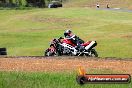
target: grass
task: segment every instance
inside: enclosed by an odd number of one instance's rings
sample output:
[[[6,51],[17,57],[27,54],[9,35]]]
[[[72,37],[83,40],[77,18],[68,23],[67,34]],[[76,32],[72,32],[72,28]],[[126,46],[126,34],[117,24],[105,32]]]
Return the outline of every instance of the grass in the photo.
[[[81,87],[86,88],[129,88],[127,87],[132,86],[132,84],[88,84],[81,86],[78,84],[77,85],[76,79],[76,75],[78,75],[74,72],[46,72],[47,73],[43,72],[28,72],[30,73],[24,72],[0,72],[0,88],[10,88],[8,87],[13,88],[83,88]],[[105,70],[101,70],[99,71],[93,70],[91,73],[108,73],[108,72],[112,73],[111,71]]]
[[[79,36],[86,41],[89,40],[96,40],[98,43],[97,50],[99,54],[100,57],[112,57],[131,58],[132,56],[132,51],[131,53],[132,47],[131,48],[132,42],[132,21],[132,17],[131,13],[125,12],[108,11],[98,10],[86,8],[59,8],[57,9],[42,9],[20,10],[0,10],[0,38],[1,44],[0,42],[0,47],[6,47],[8,51],[8,55],[11,56],[32,56],[43,55],[43,51],[47,48],[49,47],[49,43],[51,39],[56,38],[57,38],[64,35],[63,34],[64,30],[69,28],[72,29],[75,34]]]

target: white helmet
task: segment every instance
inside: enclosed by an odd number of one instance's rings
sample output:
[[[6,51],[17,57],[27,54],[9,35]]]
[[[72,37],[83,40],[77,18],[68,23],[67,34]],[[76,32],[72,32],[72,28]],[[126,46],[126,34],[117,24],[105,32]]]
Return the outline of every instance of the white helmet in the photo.
[[[65,38],[68,34],[71,34],[73,32],[69,29],[65,31],[64,34]]]

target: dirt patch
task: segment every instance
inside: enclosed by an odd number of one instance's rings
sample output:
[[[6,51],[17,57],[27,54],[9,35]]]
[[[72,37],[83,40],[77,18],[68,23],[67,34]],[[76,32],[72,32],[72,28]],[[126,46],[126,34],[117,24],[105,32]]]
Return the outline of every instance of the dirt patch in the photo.
[[[58,17],[49,16],[43,17],[45,16],[35,16],[27,18],[26,19],[26,20],[30,20],[34,22],[38,22],[47,23],[62,23],[73,22],[73,19],[67,18],[58,18],[60,17],[56,18]]]
[[[126,36],[122,36],[122,38],[131,39],[132,39],[132,35],[124,35]]]
[[[101,59],[85,58],[80,58],[74,57],[76,58],[64,57],[58,57],[52,58],[50,57],[46,58],[42,57],[44,58],[30,57],[22,57],[20,58],[0,58],[0,71],[30,71],[28,72],[37,71],[42,71],[40,72],[47,71],[45,72],[54,71],[71,71],[76,70],[81,66],[88,69],[106,69],[114,71],[118,71],[123,73],[132,74],[132,60],[109,60]]]

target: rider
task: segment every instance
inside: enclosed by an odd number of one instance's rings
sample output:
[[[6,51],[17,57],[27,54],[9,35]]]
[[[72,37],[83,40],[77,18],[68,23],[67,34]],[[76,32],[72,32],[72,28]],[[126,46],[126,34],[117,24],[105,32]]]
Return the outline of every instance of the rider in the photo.
[[[71,30],[69,29],[65,31],[64,34],[65,38],[72,40],[73,43],[77,45],[77,44],[81,44],[85,42],[77,36],[73,34]]]
[[[65,31],[64,34],[65,38],[70,39],[76,46],[77,44],[77,48],[82,48],[81,44],[83,44],[85,42],[77,36],[73,34],[71,30],[69,29]]]

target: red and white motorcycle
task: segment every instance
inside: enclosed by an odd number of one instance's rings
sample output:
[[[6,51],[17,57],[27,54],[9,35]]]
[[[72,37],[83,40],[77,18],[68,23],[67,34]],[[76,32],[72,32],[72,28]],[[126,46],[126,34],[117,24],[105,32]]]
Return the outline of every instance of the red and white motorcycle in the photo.
[[[74,44],[72,40],[67,38],[64,38],[60,39],[53,39],[51,45],[49,46],[51,47],[47,49],[44,54],[46,55],[44,56],[60,56],[64,55],[73,56],[85,56],[94,57],[98,57],[98,54],[95,49],[95,46],[97,46],[97,42],[95,41],[89,41],[78,45]]]

